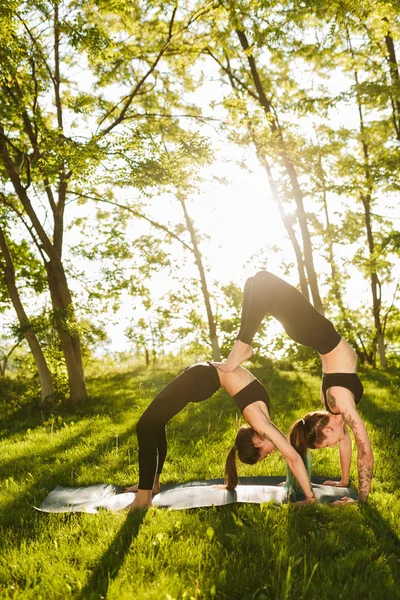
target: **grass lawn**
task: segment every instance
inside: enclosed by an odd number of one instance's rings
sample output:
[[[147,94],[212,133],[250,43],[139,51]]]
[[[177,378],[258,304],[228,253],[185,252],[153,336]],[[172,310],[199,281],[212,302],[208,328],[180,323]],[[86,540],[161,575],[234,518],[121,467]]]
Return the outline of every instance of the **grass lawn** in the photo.
[[[134,367],[125,371],[106,371],[87,379],[91,401],[83,408],[53,410],[52,414],[13,404],[0,407],[0,464],[2,481],[0,489],[0,598],[29,599],[155,599],[159,600],[215,598],[259,600],[370,599],[400,599],[400,376],[395,373],[367,372],[362,377],[366,393],[359,407],[371,436],[376,464],[369,505],[333,507],[322,505],[308,507],[240,505],[183,511],[153,509],[141,514],[112,513],[47,515],[33,510],[56,485],[85,485],[97,483],[131,484],[137,482],[137,445],[134,425],[143,410],[165,383],[178,373]],[[221,390],[210,401],[190,406],[167,426],[169,448],[162,483],[222,477],[224,461],[241,418],[231,399]],[[276,372],[265,379],[262,372],[254,372],[266,384],[272,399],[272,419],[284,432],[303,412],[319,408],[319,378],[306,373]],[[340,476],[338,451],[328,449],[313,452],[313,474],[331,477]],[[240,475],[285,475],[287,463],[276,453],[257,466],[240,466]],[[351,471],[353,482],[357,480],[355,452]]]

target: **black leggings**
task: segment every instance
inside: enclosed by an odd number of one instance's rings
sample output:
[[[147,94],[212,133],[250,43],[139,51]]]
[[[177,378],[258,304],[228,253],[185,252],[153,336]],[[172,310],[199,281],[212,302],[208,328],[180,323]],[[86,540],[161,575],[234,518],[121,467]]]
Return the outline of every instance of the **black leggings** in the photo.
[[[139,489],[146,490],[152,490],[156,473],[161,474],[167,451],[167,444],[165,428],[166,423],[177,414],[190,402],[199,402],[210,398],[220,387],[220,381],[216,368],[206,363],[201,363],[189,367],[162,390],[151,403],[140,418],[137,424],[136,430],[139,446]]]
[[[302,345],[311,347],[321,354],[327,354],[337,346],[341,339],[330,321],[320,314],[301,293],[292,286],[276,276],[266,271],[262,271],[246,281],[243,299],[241,323],[238,339],[245,343],[250,344],[262,321],[268,313],[280,321],[288,335],[295,341]]]

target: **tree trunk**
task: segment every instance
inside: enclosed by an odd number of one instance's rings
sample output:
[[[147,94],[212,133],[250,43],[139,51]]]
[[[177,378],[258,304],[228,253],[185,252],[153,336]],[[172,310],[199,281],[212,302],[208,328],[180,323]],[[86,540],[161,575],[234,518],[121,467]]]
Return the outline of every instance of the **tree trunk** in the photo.
[[[43,258],[46,253],[48,260],[44,260],[53,307],[56,317],[57,327],[66,364],[70,389],[70,400],[74,403],[86,400],[87,396],[82,365],[81,345],[77,329],[71,335],[65,325],[66,317],[75,327],[76,321],[72,301],[61,259],[61,251],[62,233],[57,225],[62,222],[63,214],[63,204],[56,208],[52,200],[51,205],[54,218],[56,238],[53,245],[45,231],[22,183],[14,163],[8,151],[7,141],[3,127],[0,125],[0,154],[4,162],[5,167],[16,193],[24,208],[40,243],[36,241]],[[60,198],[65,197],[65,182],[62,176]],[[16,210],[17,214],[20,218],[20,213]]]
[[[379,279],[374,267],[372,267],[370,278],[372,296],[373,300],[373,313],[375,328],[375,345],[377,345],[381,366],[386,369],[387,363],[383,331],[381,319],[381,287]],[[367,234],[367,239],[370,257],[372,257],[374,252],[374,243],[371,220],[371,210],[370,212],[371,199],[371,195],[362,195],[361,198],[364,208],[365,222]]]
[[[389,30],[385,37],[385,42],[388,54],[387,59],[389,64],[389,68],[393,90],[395,94],[391,94],[391,98],[393,114],[393,120],[397,138],[400,142],[400,77],[393,38],[392,37]]]
[[[84,377],[82,361],[81,345],[71,297],[67,283],[65,274],[61,262],[49,261],[45,264],[47,273],[49,286],[55,318],[56,326],[59,336],[67,370],[70,393],[70,400],[73,404],[87,400],[87,394]]]
[[[262,146],[259,142],[256,133],[251,117],[246,108],[246,117],[249,134],[255,148],[258,160],[266,172],[268,179],[273,201],[276,205],[281,219],[292,245],[296,257],[299,280],[301,291],[305,297],[309,300],[309,290],[305,270],[304,260],[300,246],[297,240],[296,234],[291,221],[284,211],[283,204],[267,158]],[[237,97],[240,98],[238,90],[238,86],[229,69],[227,71],[232,87],[235,92]]]
[[[327,189],[325,175],[321,156],[318,152],[318,177],[321,183],[322,189],[322,200],[324,209],[326,224],[326,234],[324,242],[328,253],[328,260],[331,272],[331,288],[345,326],[346,335],[349,341],[354,348],[361,364],[363,365],[368,356],[358,342],[356,337],[353,332],[353,328],[348,318],[347,311],[345,307],[342,293],[338,280],[338,271],[335,260],[334,247],[333,241],[334,237],[331,234],[331,227],[327,197]]]
[[[221,354],[216,330],[216,326],[212,310],[210,298],[201,255],[197,242],[196,233],[192,221],[189,216],[184,198],[178,195],[178,198],[181,204],[183,211],[187,227],[190,234],[196,264],[199,271],[202,291],[206,308],[209,330],[209,335],[212,348],[212,356],[213,360],[219,362],[221,359]]]
[[[306,269],[310,288],[314,306],[321,314],[324,314],[323,306],[319,291],[318,283],[313,260],[313,252],[310,234],[308,228],[307,217],[304,206],[303,199],[303,195],[299,183],[295,167],[287,152],[282,131],[272,110],[272,106],[266,95],[259,75],[254,57],[251,53],[251,49],[244,31],[237,29],[236,32],[249,64],[250,69],[253,82],[257,92],[257,98],[265,113],[267,121],[272,133],[276,138],[281,159],[289,178],[297,208],[297,215],[303,241],[303,246],[304,262]]]
[[[27,341],[33,356],[39,375],[41,391],[41,406],[52,401],[55,395],[55,391],[50,370],[49,369],[46,360],[28,317],[25,311],[19,295],[15,280],[15,270],[5,237],[3,232],[0,227],[0,251],[4,259],[4,263],[0,263],[0,267],[2,268],[9,295],[15,310],[23,333]]]
[[[372,264],[371,265],[370,281],[373,303],[373,315],[375,327],[375,335],[373,351],[374,362],[375,364],[376,348],[377,345],[380,358],[380,363],[383,368],[387,367],[386,355],[381,317],[381,287],[374,263],[374,255],[375,247],[372,228],[371,213],[371,208],[373,184],[369,156],[369,151],[364,122],[361,99],[358,90],[359,84],[358,73],[355,68],[354,73],[356,88],[356,96],[359,118],[361,144],[363,155],[363,160],[365,183],[365,188],[369,191],[366,193],[360,193],[360,198],[364,208],[365,223],[366,229],[369,254]],[[350,46],[352,53],[354,59],[354,54]]]
[[[309,300],[309,292],[303,257],[294,229],[289,217],[285,214],[279,195],[276,183],[273,177],[271,169],[266,157],[261,152],[259,148],[255,137],[253,137],[253,143],[255,144],[257,155],[267,174],[273,199],[278,209],[278,211],[295,253],[301,293]]]

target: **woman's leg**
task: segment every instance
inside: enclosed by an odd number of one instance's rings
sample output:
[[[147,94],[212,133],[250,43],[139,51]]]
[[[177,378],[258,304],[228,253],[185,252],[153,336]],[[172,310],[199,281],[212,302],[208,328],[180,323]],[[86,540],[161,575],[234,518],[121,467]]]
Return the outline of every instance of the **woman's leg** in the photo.
[[[247,318],[250,302],[252,286],[253,281],[255,277],[249,277],[246,281],[244,288],[242,305],[241,322],[239,332],[237,336],[237,339],[241,340],[241,337],[246,326]]]
[[[240,363],[240,353],[244,354],[245,350],[251,343],[260,325],[266,314],[270,314],[280,321],[288,334],[294,341],[306,346],[310,346],[321,354],[326,354],[336,347],[341,338],[334,328],[331,322],[318,312],[302,294],[292,286],[278,277],[265,271],[256,274],[252,280],[249,295],[246,299],[246,310],[239,334],[238,339],[226,363],[227,370],[234,370]]]
[[[157,433],[156,436],[156,442],[157,446],[158,458],[157,475],[161,475],[163,467],[167,453],[167,446],[166,429],[164,425]]]
[[[212,365],[198,364],[187,369],[165,387],[156,397],[145,411],[138,421],[136,429],[139,446],[139,490],[152,490],[156,473],[160,474],[164,463],[167,451],[167,442],[165,432],[166,423],[182,410],[190,402],[198,402],[209,398],[220,386],[218,375]]]
[[[156,473],[161,471],[165,459],[167,448],[167,444],[165,430],[166,423],[186,406],[190,399],[190,389],[183,394],[179,383],[179,377],[169,384],[159,393],[140,418],[136,427],[136,431],[139,447],[139,489],[146,490],[152,490]],[[160,445],[163,453],[160,453]]]
[[[247,312],[246,321],[239,339],[244,342],[250,344],[254,336],[266,314],[270,314],[281,322],[285,330],[292,339],[300,344],[311,347],[321,354],[326,354],[337,346],[341,338],[334,328],[331,322],[318,312],[305,297],[295,288],[275,275],[265,271],[257,273],[253,280],[249,305]]]
[[[240,340],[242,340],[243,332],[245,331],[249,309],[251,305],[252,286],[254,278],[255,277],[247,278],[244,288],[242,306],[241,323],[238,335],[231,351],[226,361],[218,364],[217,368],[223,372],[229,372],[234,370],[243,362],[249,359],[253,353],[252,349],[249,343],[245,343]]]

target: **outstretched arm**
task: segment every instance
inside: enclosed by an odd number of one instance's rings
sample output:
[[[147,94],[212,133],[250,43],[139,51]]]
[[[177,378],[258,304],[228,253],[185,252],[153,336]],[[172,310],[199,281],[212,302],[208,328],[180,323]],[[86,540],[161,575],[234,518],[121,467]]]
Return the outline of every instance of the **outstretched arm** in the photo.
[[[349,486],[349,480],[351,464],[352,454],[352,442],[346,425],[344,425],[344,436],[339,442],[339,450],[341,469],[342,475],[340,483],[344,486]]]
[[[304,462],[296,450],[291,445],[285,436],[269,419],[269,418],[256,402],[243,409],[243,416],[248,423],[256,432],[259,436],[272,442],[285,459],[290,469],[297,480],[303,491],[307,501],[311,503],[315,501],[314,495]]]
[[[373,471],[373,453],[367,431],[364,423],[354,407],[349,407],[342,413],[344,421],[352,430],[354,435],[357,448],[358,480],[358,501],[362,503],[367,501],[369,495]]]
[[[344,422],[350,427],[353,432],[357,448],[358,482],[358,502],[363,503],[367,501],[370,490],[373,471],[373,454],[371,445],[365,425],[358,412],[354,403],[343,399],[335,399],[335,407],[339,410],[343,417]]]

